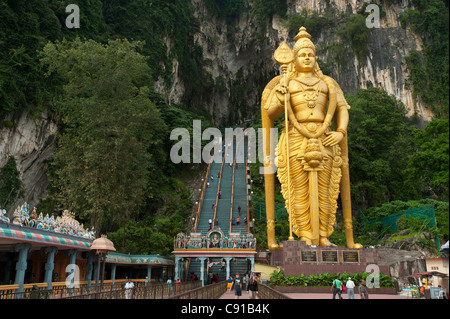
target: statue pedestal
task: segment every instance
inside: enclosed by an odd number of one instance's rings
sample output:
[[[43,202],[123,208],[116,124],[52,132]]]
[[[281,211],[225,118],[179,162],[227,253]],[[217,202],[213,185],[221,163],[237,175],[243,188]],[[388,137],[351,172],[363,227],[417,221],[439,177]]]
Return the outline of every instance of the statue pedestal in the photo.
[[[373,264],[378,266],[381,273],[389,274],[389,267],[377,265],[378,258],[377,251],[373,248],[352,249],[341,246],[331,246],[327,247],[323,246],[307,246],[304,241],[284,241],[282,247],[275,251],[271,251],[270,262],[271,266],[279,266],[283,268],[285,276],[297,276],[303,274],[306,276],[314,274],[333,273],[339,273],[348,272],[346,273],[373,272]],[[367,268],[370,264],[372,267]]]

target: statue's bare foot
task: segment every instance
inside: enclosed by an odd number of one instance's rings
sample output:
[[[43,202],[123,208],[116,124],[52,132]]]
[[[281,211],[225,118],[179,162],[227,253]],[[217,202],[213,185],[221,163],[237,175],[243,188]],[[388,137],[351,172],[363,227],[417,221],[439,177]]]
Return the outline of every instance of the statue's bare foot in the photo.
[[[360,244],[358,243],[350,243],[352,244],[347,244],[347,248],[354,248],[359,249],[364,247]]]
[[[336,246],[336,245],[332,243],[326,238],[322,238],[324,237],[320,238],[319,243],[320,246]]]
[[[308,238],[304,237],[301,237],[300,240],[306,242],[307,247],[308,246],[311,246],[312,245],[312,241]]]
[[[274,243],[270,245],[269,249],[272,250],[277,250],[279,247],[279,245],[275,243]]]

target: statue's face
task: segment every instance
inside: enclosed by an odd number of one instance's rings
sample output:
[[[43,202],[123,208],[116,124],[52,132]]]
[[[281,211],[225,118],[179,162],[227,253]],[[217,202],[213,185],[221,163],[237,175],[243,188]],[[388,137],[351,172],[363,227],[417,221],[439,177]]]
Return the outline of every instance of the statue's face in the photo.
[[[312,72],[314,69],[316,61],[316,57],[314,51],[310,48],[303,48],[301,49],[300,49],[297,55],[295,62],[295,66],[298,71],[303,72]]]

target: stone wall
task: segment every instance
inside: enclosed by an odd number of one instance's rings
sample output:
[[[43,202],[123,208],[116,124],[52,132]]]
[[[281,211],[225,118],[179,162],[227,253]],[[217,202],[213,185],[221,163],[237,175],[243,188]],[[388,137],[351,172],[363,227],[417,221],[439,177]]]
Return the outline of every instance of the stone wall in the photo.
[[[271,265],[282,267],[286,276],[297,276],[303,274],[306,276],[314,274],[333,273],[341,273],[345,272],[349,273],[372,272],[368,267],[370,265],[377,265],[381,273],[385,274],[389,274],[389,266],[378,263],[378,256],[376,250],[371,248],[355,249],[350,249],[341,246],[323,247],[314,247],[308,246],[302,241],[284,241],[282,249],[271,252]],[[343,258],[344,252],[353,252],[358,253],[359,257],[358,262],[345,261]],[[323,259],[323,253],[336,252],[337,258],[337,262],[328,261]],[[304,252],[309,253],[314,251],[317,257],[316,261],[307,261],[302,255]]]

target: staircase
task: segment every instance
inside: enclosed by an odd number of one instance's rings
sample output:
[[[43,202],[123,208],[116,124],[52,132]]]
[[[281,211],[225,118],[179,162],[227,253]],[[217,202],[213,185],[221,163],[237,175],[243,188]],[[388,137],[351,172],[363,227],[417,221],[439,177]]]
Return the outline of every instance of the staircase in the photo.
[[[247,215],[248,206],[247,197],[247,176],[246,167],[248,142],[247,138],[233,138],[233,140],[226,141],[222,147],[222,162],[218,163],[213,161],[210,165],[210,170],[208,176],[209,187],[206,187],[203,197],[203,204],[198,218],[196,232],[205,235],[209,230],[209,220],[213,220],[212,229],[221,229],[226,235],[230,232],[244,234],[248,234],[248,227],[244,220]],[[242,278],[249,270],[249,262],[245,259],[230,260],[230,275],[234,278],[237,272]],[[189,281],[192,273],[196,274],[200,279],[201,269],[201,264],[199,260],[192,258],[189,265],[189,270],[187,276]],[[219,275],[219,281],[226,280],[226,266],[222,270],[220,264],[210,266],[208,271]],[[205,284],[211,284],[205,267]],[[213,257],[215,258],[209,258],[209,262],[220,262],[221,258]],[[232,225],[232,219],[240,217],[240,223]]]

